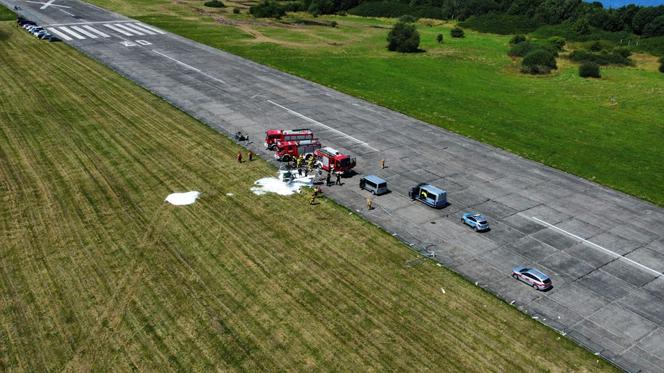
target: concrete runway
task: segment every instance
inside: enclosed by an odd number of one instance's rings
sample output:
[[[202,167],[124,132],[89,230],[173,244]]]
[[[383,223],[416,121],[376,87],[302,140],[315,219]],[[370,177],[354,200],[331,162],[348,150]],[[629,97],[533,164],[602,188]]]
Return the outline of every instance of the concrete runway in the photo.
[[[455,134],[358,99],[143,24],[85,3],[71,0],[26,1],[0,0],[10,8],[18,4],[21,14],[59,34],[66,43],[106,65],[212,127],[227,134],[242,130],[255,141],[248,147],[268,160],[273,155],[262,148],[265,128],[312,128],[323,143],[357,156],[359,174],[376,174],[387,180],[392,193],[374,199],[375,210],[365,211],[366,192],[358,190],[358,176],[344,180],[345,185],[323,189],[325,194],[401,238],[416,251],[434,250],[436,260],[549,326],[628,371],[664,372],[664,210],[654,205]],[[436,211],[406,197],[408,188],[420,182],[429,182],[448,191],[451,206]],[[534,266],[551,275],[555,289],[541,293],[510,278],[511,267],[522,264]],[[461,213],[478,210],[488,217],[493,230],[480,235],[460,223]],[[385,159],[388,167],[380,170],[379,159]]]

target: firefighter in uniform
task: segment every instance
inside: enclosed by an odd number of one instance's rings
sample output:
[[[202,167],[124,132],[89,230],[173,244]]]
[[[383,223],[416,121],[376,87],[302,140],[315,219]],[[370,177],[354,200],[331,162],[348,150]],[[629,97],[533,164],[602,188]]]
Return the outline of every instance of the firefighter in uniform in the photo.
[[[237,156],[236,158],[238,163],[241,163],[242,161],[242,155],[241,151],[238,151]]]
[[[368,210],[372,210],[373,209],[372,202],[373,202],[371,197],[367,197],[367,208]]]
[[[296,166],[299,170],[301,168],[303,160],[302,156],[301,155],[299,156],[298,157],[296,161]]]

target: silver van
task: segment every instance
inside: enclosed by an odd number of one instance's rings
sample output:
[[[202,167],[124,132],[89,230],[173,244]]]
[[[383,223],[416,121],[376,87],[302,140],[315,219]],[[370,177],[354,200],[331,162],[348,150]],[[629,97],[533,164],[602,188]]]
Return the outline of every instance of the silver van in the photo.
[[[441,208],[445,207],[449,204],[447,200],[447,192],[441,189],[426,183],[421,183],[414,187],[409,191],[409,195],[411,199],[415,200],[419,200],[425,204],[435,208]]]
[[[366,190],[370,192],[375,195],[379,195],[384,194],[388,192],[387,181],[384,180],[374,175],[369,175],[361,178],[359,183],[360,189]]]

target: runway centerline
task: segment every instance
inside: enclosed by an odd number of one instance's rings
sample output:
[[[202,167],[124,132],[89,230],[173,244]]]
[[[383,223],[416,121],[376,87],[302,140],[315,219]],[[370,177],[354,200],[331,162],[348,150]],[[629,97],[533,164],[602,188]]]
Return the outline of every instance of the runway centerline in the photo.
[[[531,219],[539,223],[564,234],[565,234],[582,242],[589,246],[593,247],[602,251],[620,260],[623,260],[635,266],[652,273],[658,276],[664,276],[664,274],[651,268],[610,250],[567,231],[553,225],[536,217],[531,217]]]
[[[355,142],[372,150],[378,152],[378,149],[371,146],[367,143],[356,138],[341,131],[335,129],[320,122],[306,116],[286,107],[279,104],[271,100],[266,100],[271,104],[283,109],[294,115],[299,117],[313,124],[320,126],[354,141]]]

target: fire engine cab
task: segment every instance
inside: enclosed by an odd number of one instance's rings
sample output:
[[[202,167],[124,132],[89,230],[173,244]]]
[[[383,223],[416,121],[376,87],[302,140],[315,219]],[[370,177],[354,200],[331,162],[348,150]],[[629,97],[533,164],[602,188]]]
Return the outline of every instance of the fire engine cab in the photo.
[[[347,173],[356,166],[356,159],[349,156],[349,155],[341,153],[335,149],[329,147],[325,147],[315,151],[315,154],[318,159],[318,163],[324,171]]]
[[[314,155],[315,151],[321,148],[321,144],[317,138],[312,140],[290,141],[278,142],[276,149],[275,158],[280,161],[289,161],[300,156],[307,158]]]
[[[276,150],[278,142],[296,141],[309,140],[314,140],[314,135],[312,130],[306,129],[282,130],[274,129],[270,129],[266,131],[265,144],[266,149],[271,150]]]

